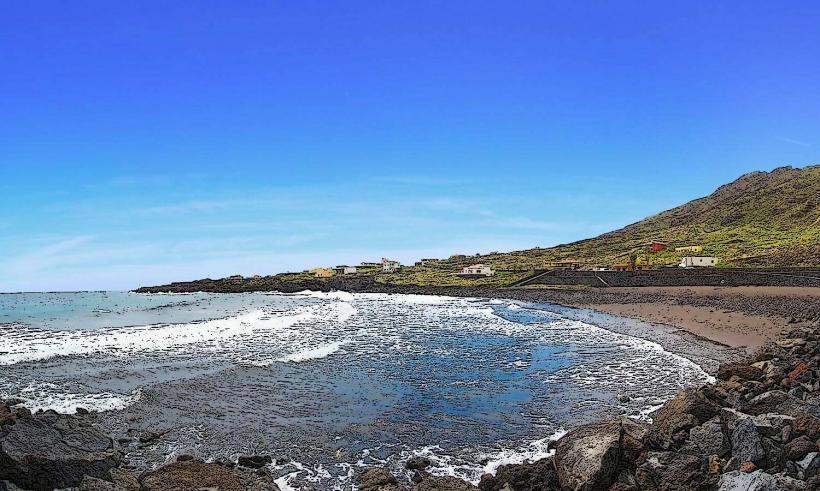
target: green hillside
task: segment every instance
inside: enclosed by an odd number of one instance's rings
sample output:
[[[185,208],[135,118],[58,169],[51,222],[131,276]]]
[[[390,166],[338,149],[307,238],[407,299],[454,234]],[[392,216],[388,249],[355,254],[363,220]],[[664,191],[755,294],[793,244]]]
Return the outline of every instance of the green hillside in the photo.
[[[658,265],[677,263],[685,253],[674,253],[674,247],[702,245],[705,250],[697,255],[717,256],[722,266],[820,266],[820,165],[802,168],[782,167],[769,172],[753,172],[719,188],[712,194],[597,237],[559,246],[477,256],[451,258],[429,266],[404,269],[402,273],[394,275],[379,275],[392,283],[461,283],[469,280],[449,277],[449,273],[464,265],[481,262],[503,271],[500,277],[478,281],[495,283],[523,275],[526,270],[543,269],[558,261],[576,261],[588,266],[605,266],[628,261],[629,251],[641,244],[653,240],[669,243],[669,249],[660,253],[639,255],[638,261]]]

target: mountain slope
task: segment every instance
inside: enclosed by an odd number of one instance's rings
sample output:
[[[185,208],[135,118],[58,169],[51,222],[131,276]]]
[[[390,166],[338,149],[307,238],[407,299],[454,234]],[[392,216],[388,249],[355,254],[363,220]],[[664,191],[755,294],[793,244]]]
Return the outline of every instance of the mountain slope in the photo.
[[[719,187],[714,193],[597,237],[559,246],[449,260],[439,264],[438,268],[451,269],[454,262],[484,262],[503,269],[537,269],[548,267],[550,263],[563,260],[578,261],[586,265],[608,265],[627,262],[630,250],[645,242],[656,240],[670,244],[669,250],[659,253],[639,256],[639,261],[648,261],[654,265],[675,263],[683,256],[692,253],[674,253],[674,247],[700,245],[705,248],[699,255],[717,255],[722,264],[740,266],[820,266],[820,164],[803,168],[782,167],[769,172],[755,172],[744,175],[733,182]]]

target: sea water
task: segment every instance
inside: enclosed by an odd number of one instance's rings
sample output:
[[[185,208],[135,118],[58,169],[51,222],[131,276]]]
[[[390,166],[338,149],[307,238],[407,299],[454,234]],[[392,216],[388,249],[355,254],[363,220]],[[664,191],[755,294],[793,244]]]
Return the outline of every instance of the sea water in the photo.
[[[152,295],[118,292],[0,294],[0,397],[22,399],[31,410],[48,409],[70,413],[80,407],[99,412],[93,419],[104,430],[122,439],[129,462],[139,468],[151,468],[174,459],[178,454],[192,454],[205,459],[231,459],[242,453],[265,453],[277,458],[271,468],[282,488],[350,489],[357,468],[384,464],[400,475],[408,458],[422,454],[434,462],[433,473],[455,475],[474,482],[501,465],[548,456],[549,441],[576,425],[594,418],[623,414],[640,419],[681,388],[709,381],[711,377],[695,362],[656,343],[585,321],[557,306],[484,299],[335,292]],[[149,431],[161,435],[147,443],[137,438]]]

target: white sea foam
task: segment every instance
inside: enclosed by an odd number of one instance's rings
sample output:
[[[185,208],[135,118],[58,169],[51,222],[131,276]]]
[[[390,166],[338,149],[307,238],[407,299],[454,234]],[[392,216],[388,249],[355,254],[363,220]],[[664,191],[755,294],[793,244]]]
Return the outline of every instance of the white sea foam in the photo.
[[[286,362],[304,362],[304,361],[324,358],[338,352],[344,345],[349,344],[349,341],[338,341],[312,348],[308,348],[279,358],[275,361]]]
[[[90,355],[129,356],[141,353],[162,351],[170,354],[195,351],[200,352],[213,352],[230,351],[233,346],[248,344],[250,336],[274,335],[276,339],[296,341],[302,336],[290,329],[299,324],[305,324],[318,319],[343,323],[356,313],[355,307],[342,301],[329,304],[303,306],[284,313],[270,313],[261,309],[231,317],[200,322],[180,324],[165,324],[95,330],[58,331],[42,330],[21,326],[5,326],[0,341],[0,366],[47,359],[57,356],[81,356]]]
[[[45,410],[53,410],[60,413],[74,414],[78,408],[99,412],[103,411],[120,410],[138,401],[141,396],[141,390],[137,389],[128,394],[117,394],[109,392],[91,393],[78,393],[62,392],[59,386],[53,383],[33,382],[14,396],[24,400],[23,405],[32,411]],[[8,394],[0,394],[4,397],[8,397]]]

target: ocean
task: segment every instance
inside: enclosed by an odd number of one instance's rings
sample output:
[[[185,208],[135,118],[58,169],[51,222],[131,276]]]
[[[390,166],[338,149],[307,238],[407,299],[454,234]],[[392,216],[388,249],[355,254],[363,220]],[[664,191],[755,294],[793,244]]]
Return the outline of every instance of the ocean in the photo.
[[[48,409],[71,413],[80,407],[98,412],[92,416],[99,427],[120,439],[129,464],[138,469],[153,468],[186,453],[210,460],[233,459],[239,454],[268,454],[276,458],[270,468],[283,490],[309,486],[319,489],[350,489],[356,469],[383,464],[401,475],[407,459],[421,454],[434,461],[433,473],[455,475],[474,482],[501,465],[547,456],[549,442],[579,423],[620,414],[643,419],[681,388],[711,381],[702,361],[690,354],[701,350],[685,340],[662,344],[651,338],[662,328],[551,304],[529,304],[507,300],[335,292],[219,294],[142,294],[119,292],[0,294],[0,398],[20,398],[31,410]]]

